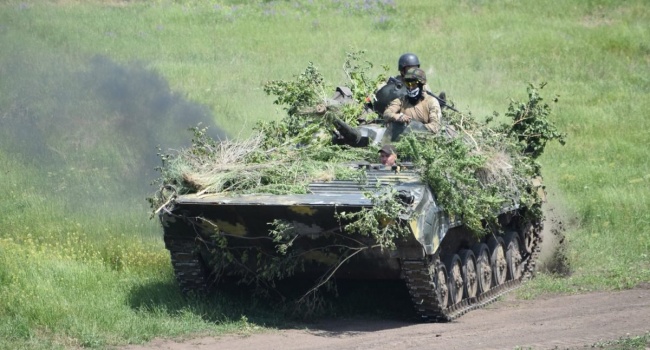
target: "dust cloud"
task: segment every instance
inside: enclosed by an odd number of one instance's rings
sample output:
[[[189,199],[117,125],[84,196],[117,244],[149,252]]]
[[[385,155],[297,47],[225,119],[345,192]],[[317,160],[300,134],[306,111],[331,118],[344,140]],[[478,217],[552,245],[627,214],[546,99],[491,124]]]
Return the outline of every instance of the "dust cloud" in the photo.
[[[537,265],[538,271],[549,273],[562,276],[567,276],[571,274],[571,266],[570,261],[567,255],[568,244],[565,234],[569,226],[577,225],[575,217],[559,197],[552,194],[547,196],[547,201],[544,207],[544,217],[543,240],[541,246],[541,250]]]

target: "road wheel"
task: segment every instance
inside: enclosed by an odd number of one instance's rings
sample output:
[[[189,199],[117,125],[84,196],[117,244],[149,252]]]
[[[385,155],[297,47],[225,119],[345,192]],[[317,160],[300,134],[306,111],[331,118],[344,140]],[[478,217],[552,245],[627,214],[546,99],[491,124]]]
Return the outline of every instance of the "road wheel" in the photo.
[[[460,255],[462,270],[462,274],[464,285],[464,296],[467,298],[475,298],[478,293],[478,279],[475,254],[469,249],[460,251]]]
[[[506,259],[505,254],[504,242],[502,237],[496,237],[492,236],[488,241],[488,245],[490,253],[490,264],[492,269],[493,279],[494,285],[497,286],[505,283],[507,276],[507,263]]]
[[[512,232],[507,236],[506,241],[506,260],[508,267],[508,280],[517,280],[521,278],[523,274],[523,270],[522,257],[520,249],[520,245],[518,235],[516,232]]]
[[[533,254],[533,248],[536,242],[535,243],[536,238],[534,232],[532,224],[528,223],[521,231],[522,233],[519,241],[524,243],[519,247],[523,248],[524,252],[528,254]]]
[[[476,258],[476,269],[478,286],[478,295],[484,294],[490,290],[492,286],[492,268],[490,263],[490,259],[489,248],[485,243],[481,243],[474,246],[473,252]]]
[[[438,293],[440,307],[443,309],[447,308],[449,305],[449,294],[448,285],[447,272],[445,267],[443,263],[438,263],[435,270],[435,282]]]
[[[450,304],[452,305],[458,303],[462,300],[464,291],[464,285],[462,273],[462,269],[461,258],[456,253],[448,258],[445,265],[448,272],[448,287],[450,298]]]

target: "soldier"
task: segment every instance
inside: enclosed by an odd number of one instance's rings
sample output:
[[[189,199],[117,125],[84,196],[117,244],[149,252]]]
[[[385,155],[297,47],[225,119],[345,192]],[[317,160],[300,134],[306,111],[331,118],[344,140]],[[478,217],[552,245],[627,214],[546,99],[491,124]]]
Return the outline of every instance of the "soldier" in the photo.
[[[385,85],[393,83],[402,84],[404,83],[404,77],[408,69],[413,68],[420,68],[420,63],[418,57],[414,54],[410,53],[406,53],[401,55],[398,61],[398,70],[400,74],[389,78],[385,83],[378,85],[377,91],[381,89]],[[425,90],[431,92],[431,90],[429,86],[425,84]]]
[[[406,95],[392,100],[383,113],[384,122],[393,123],[408,124],[413,120],[422,123],[427,130],[434,133],[438,133],[441,129],[441,120],[442,116],[440,104],[437,99],[425,92],[426,81],[427,81],[425,72],[421,69],[412,67],[407,70],[403,77],[406,90]]]
[[[390,78],[385,82],[379,85],[373,94],[367,98],[368,106],[380,115],[383,113],[386,107],[394,98],[401,96],[405,93],[404,82],[404,77],[408,69],[413,68],[420,68],[420,62],[417,56],[412,53],[406,53],[401,55],[398,61],[398,70],[400,74]],[[432,94],[432,91],[428,85],[424,84],[423,88],[425,92]],[[439,97],[443,102],[445,99],[444,92],[441,93]]]
[[[382,165],[387,167],[391,167],[397,163],[397,157],[396,148],[392,145],[387,144],[382,147],[378,152],[380,157],[380,162]]]

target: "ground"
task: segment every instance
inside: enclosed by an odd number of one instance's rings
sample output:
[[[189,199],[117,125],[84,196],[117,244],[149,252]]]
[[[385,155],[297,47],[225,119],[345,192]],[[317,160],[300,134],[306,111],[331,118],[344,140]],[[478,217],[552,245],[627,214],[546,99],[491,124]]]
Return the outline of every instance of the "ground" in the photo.
[[[650,333],[650,284],[644,284],[632,290],[543,297],[532,300],[518,300],[513,293],[483,309],[472,311],[451,323],[409,323],[386,320],[333,320],[323,321],[304,329],[290,329],[246,336],[234,335],[219,337],[208,337],[179,341],[158,339],[144,345],[131,345],[120,349],[127,350],[143,350],[156,349],[179,350],[235,349],[239,350],[278,349],[286,350],[303,349],[470,349],[573,349],[589,347],[602,342],[643,335]]]

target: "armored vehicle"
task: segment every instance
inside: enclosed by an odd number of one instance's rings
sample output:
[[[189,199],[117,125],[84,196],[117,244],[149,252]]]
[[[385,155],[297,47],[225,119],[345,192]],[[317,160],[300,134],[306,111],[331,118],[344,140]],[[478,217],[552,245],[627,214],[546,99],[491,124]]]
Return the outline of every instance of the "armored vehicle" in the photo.
[[[232,264],[227,264],[219,250],[226,245],[230,247],[256,247],[257,254],[247,255],[247,262],[277,253],[277,248],[269,234],[269,223],[279,220],[290,224],[298,238],[294,243],[302,245],[304,254],[301,274],[308,276],[330,274],[335,278],[401,279],[406,283],[414,306],[423,321],[434,322],[450,321],[471,310],[483,306],[516,287],[533,273],[541,239],[542,222],[528,220],[527,211],[532,209],[513,204],[503,206],[498,213],[499,228],[482,237],[469,231],[461,218],[450,216],[440,204],[436,194],[422,181],[416,168],[410,162],[387,168],[361,160],[349,166],[365,169],[365,181],[341,180],[313,181],[308,188],[308,193],[284,195],[260,194],[231,195],[225,194],[191,194],[175,196],[159,215],[164,231],[164,238],[178,282],[183,291],[204,291],[210,288],[215,276],[228,274]],[[337,214],[359,212],[377,205],[366,194],[391,190],[397,194],[405,210],[402,217],[388,218],[405,229],[409,233],[396,240],[394,249],[368,248],[374,245],[369,236],[351,236],[345,229],[347,223]],[[343,124],[342,133],[351,144],[376,145],[385,140],[386,128],[375,123],[348,130]],[[336,245],[352,245],[362,248],[342,259],[320,248]],[[530,188],[543,191],[541,183],[534,181]]]

